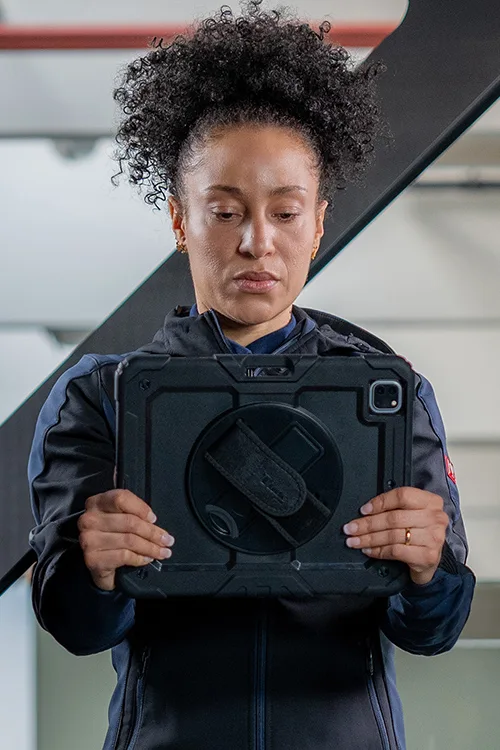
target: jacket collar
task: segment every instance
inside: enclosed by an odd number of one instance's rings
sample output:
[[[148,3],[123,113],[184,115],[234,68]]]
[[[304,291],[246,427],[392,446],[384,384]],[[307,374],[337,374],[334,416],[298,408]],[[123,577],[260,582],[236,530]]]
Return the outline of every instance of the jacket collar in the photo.
[[[341,319],[324,312],[292,306],[298,324],[278,350],[286,349],[287,353],[327,354],[336,351],[340,354],[357,353],[388,353],[392,350],[383,342],[371,334]],[[232,353],[223,336],[215,313],[212,309],[196,317],[189,316],[190,307],[179,305],[166,315],[163,326],[156,333],[152,342],[141,347],[139,351],[170,354],[174,356],[209,356],[215,353]]]

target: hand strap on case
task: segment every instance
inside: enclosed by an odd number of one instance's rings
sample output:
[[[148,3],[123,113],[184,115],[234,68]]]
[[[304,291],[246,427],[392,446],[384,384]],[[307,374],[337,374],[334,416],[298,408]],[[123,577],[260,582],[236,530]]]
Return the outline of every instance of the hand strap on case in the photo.
[[[205,457],[218,472],[247,498],[258,512],[262,514],[287,541],[294,546],[300,544],[292,533],[299,530],[303,522],[313,516],[318,520],[318,514],[324,518],[331,516],[331,511],[319,500],[309,492],[302,476],[268,447],[244,421],[239,418],[222,438],[205,453]]]

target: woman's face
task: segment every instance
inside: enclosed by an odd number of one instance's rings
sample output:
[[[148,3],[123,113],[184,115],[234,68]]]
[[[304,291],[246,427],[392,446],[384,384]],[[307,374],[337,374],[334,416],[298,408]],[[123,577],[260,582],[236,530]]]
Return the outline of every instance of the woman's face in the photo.
[[[201,148],[195,166],[184,175],[184,205],[171,196],[169,203],[174,233],[187,247],[199,313],[212,308],[232,324],[275,330],[288,322],[291,306],[304,286],[311,261],[311,256],[323,233],[323,222],[327,201],[318,202],[318,176],[314,168],[314,157],[309,145],[294,131],[277,126],[239,125],[216,132]]]

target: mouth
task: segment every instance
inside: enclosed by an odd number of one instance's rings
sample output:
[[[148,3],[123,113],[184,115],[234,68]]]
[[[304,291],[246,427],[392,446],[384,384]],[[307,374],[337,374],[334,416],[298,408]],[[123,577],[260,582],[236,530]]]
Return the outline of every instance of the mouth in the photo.
[[[270,272],[261,272],[245,271],[238,274],[234,277],[234,281],[239,290],[239,291],[253,293],[265,293],[270,291],[278,284],[279,278],[274,274]]]
[[[267,281],[271,280],[278,281],[278,277],[274,274],[270,272],[259,272],[245,271],[240,273],[235,276],[235,280],[263,281]]]

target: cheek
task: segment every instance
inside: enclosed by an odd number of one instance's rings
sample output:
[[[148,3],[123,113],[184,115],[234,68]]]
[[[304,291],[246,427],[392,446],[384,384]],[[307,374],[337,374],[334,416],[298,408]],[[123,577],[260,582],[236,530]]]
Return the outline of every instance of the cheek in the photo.
[[[287,253],[285,261],[289,274],[295,278],[307,274],[311,260],[312,250],[312,242],[302,240],[300,244],[294,248],[294,252],[290,253]]]
[[[189,257],[191,273],[195,286],[199,289],[213,290],[221,285],[227,264],[227,259],[223,257],[213,245],[207,244],[196,246],[196,250],[191,251]]]
[[[306,282],[310,266],[312,250],[308,245],[302,247],[292,256],[286,260],[285,264],[287,269],[286,274],[286,284],[287,294],[291,295],[294,299],[300,294]]]
[[[190,219],[186,234],[188,248],[192,268],[200,269],[208,274],[220,272],[227,261],[227,243],[224,242],[216,228],[209,226],[204,219],[203,215],[195,214]]]

